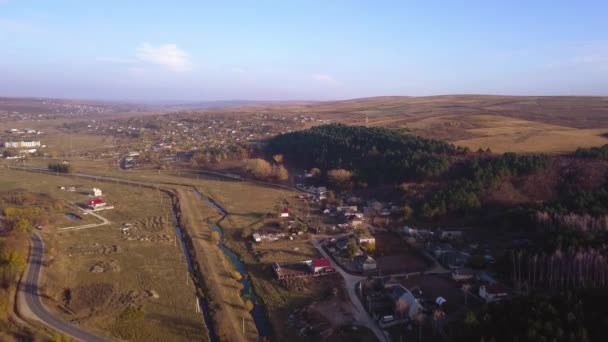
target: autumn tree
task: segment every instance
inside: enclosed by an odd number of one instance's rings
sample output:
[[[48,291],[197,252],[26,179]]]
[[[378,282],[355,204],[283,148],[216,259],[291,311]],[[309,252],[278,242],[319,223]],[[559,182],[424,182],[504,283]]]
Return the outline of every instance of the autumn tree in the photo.
[[[365,252],[367,255],[371,255],[375,253],[376,251],[376,245],[373,243],[368,243],[364,248]]]
[[[219,244],[220,240],[220,234],[218,232],[214,231],[211,236],[212,241],[215,245]]]
[[[32,231],[33,229],[33,227],[30,221],[24,218],[20,218],[15,225],[14,229],[18,232],[21,233],[28,233]]]
[[[246,300],[245,305],[245,309],[246,307],[247,311],[251,311],[254,307],[253,301],[252,303],[251,300]]]
[[[345,189],[349,188],[352,184],[353,173],[351,171],[344,169],[334,169],[327,172],[329,182],[335,186],[340,189]]]
[[[349,258],[353,258],[355,256],[359,253],[359,248],[355,240],[354,239],[350,239],[348,242],[346,250],[346,254]]]
[[[414,211],[410,206],[406,205],[405,206],[403,212],[403,216],[406,221],[411,219],[413,217]]]
[[[2,277],[2,283],[5,287],[11,284],[17,275],[24,271],[26,264],[26,259],[18,253],[14,252],[5,252],[0,255],[0,274]]]
[[[273,173],[273,169],[270,163],[263,159],[259,158],[254,158],[256,159],[251,159],[247,161],[246,166],[246,170],[252,174],[256,178],[261,179],[265,179],[270,177]]]
[[[283,165],[280,165],[274,168],[274,174],[276,178],[280,181],[287,181],[289,178],[289,174],[287,170]]]

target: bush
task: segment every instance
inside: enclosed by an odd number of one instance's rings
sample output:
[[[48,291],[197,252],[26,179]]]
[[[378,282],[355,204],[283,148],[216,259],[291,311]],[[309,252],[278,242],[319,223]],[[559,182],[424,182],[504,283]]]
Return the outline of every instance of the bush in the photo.
[[[246,300],[245,303],[245,307],[247,311],[251,311],[254,307],[254,304],[250,301],[252,300]]]
[[[364,248],[365,253],[369,255],[373,255],[376,251],[376,246],[377,245],[369,243],[371,244],[367,244]]]
[[[218,245],[220,241],[220,234],[218,232],[214,231],[211,235],[212,242],[216,245]]]
[[[74,171],[72,165],[68,163],[50,163],[47,168],[51,171],[59,173],[71,173]]]
[[[233,279],[238,280],[236,281],[240,281],[242,279],[242,275],[237,271],[233,271],[231,274]]]

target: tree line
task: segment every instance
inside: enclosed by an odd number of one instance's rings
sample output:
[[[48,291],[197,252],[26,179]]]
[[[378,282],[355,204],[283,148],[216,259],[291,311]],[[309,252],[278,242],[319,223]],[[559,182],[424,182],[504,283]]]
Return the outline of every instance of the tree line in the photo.
[[[608,302],[608,298],[605,294],[594,291],[581,291],[577,292],[567,292],[551,296],[545,296],[537,295],[518,297],[511,300],[488,304],[477,311],[470,311],[458,325],[454,327],[453,341],[487,341],[506,342],[519,341],[566,342],[575,341],[586,342],[603,340],[606,322],[605,309]]]
[[[583,148],[579,148],[575,151],[574,155],[578,157],[585,158],[604,159],[608,159],[608,144],[599,147]]]
[[[53,172],[64,173],[72,173],[74,170],[72,165],[68,163],[49,163],[48,165],[48,169]]]

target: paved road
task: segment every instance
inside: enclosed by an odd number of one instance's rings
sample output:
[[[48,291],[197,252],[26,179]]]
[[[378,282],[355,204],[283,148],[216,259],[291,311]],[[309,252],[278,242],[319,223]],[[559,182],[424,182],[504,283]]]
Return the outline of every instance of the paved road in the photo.
[[[29,257],[27,270],[19,289],[20,292],[19,297],[23,299],[19,304],[21,314],[27,318],[36,320],[53,329],[80,341],[93,342],[106,342],[107,340],[82,330],[77,327],[57,318],[44,307],[39,294],[39,276],[42,265],[42,261],[44,252],[44,243],[38,234],[34,233],[31,238],[32,244]]]
[[[328,256],[324,249],[323,249],[316,238],[312,240],[314,246],[323,256],[331,261],[332,267],[343,277],[347,291],[349,297],[356,310],[355,313],[355,317],[358,322],[371,330],[375,334],[379,341],[385,342],[389,341],[378,325],[371,317],[364,308],[360,300],[355,293],[355,285],[362,280],[366,279],[366,277],[360,276],[352,275],[343,270],[338,264],[336,264],[332,258]]]

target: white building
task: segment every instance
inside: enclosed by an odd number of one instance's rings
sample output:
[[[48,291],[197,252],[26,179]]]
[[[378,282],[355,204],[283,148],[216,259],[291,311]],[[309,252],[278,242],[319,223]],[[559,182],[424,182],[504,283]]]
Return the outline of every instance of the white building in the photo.
[[[4,147],[7,148],[34,148],[42,146],[40,141],[5,141],[4,143]]]
[[[102,196],[102,190],[98,188],[94,188],[90,191],[89,195],[92,196],[99,197],[97,196]]]

